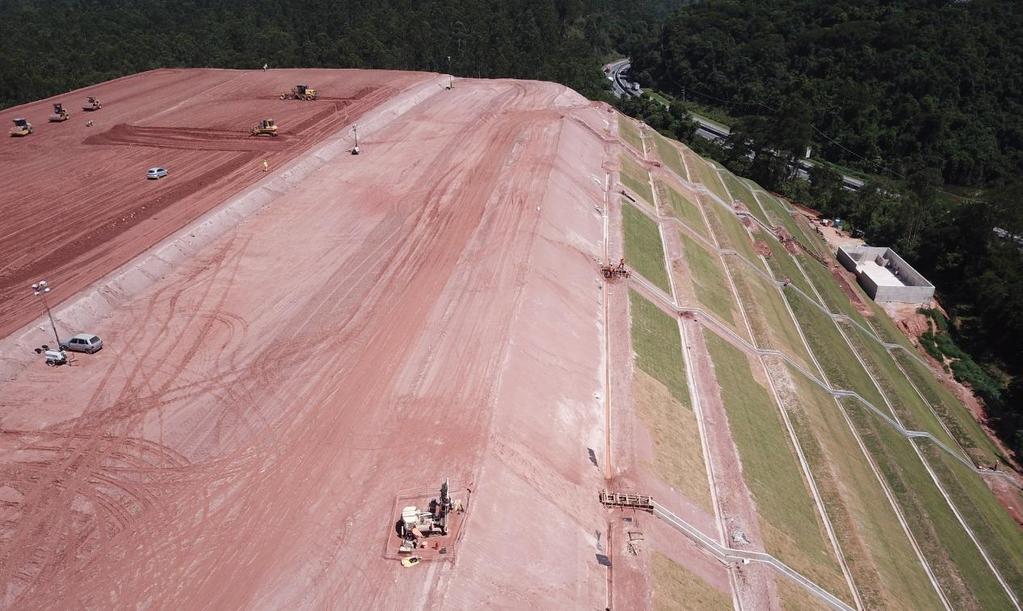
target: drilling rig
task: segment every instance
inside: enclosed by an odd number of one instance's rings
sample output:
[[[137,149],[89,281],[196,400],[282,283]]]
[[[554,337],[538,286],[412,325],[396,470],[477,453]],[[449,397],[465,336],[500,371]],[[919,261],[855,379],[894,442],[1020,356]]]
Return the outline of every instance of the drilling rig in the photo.
[[[448,517],[453,510],[460,511],[462,507],[460,502],[453,502],[449,494],[449,483],[447,478],[440,488],[440,493],[438,497],[430,500],[428,508],[422,509],[416,506],[407,506],[402,509],[401,516],[396,526],[396,530],[402,542],[398,550],[400,554],[410,554],[422,545],[422,540],[431,537],[448,535]]]

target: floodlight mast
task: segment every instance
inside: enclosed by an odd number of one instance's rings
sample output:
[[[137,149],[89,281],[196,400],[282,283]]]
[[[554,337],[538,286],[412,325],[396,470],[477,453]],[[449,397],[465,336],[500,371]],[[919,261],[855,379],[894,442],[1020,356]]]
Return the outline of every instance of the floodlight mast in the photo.
[[[54,320],[45,295],[51,291],[51,289],[46,280],[42,280],[30,286],[32,287],[35,296],[39,296],[41,298],[48,316],[57,344],[57,350],[61,349],[61,344]]]

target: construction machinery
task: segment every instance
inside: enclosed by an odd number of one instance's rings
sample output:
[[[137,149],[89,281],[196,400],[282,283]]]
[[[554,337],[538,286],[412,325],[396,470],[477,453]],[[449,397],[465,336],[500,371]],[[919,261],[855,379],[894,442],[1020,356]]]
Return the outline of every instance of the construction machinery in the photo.
[[[46,365],[55,367],[69,363],[66,352],[62,350],[46,350],[43,352]]]
[[[602,505],[609,508],[623,508],[636,509],[654,512],[655,506],[654,501],[652,497],[648,495],[642,495],[627,493],[618,493],[604,489],[599,492],[599,499]]]
[[[69,112],[65,109],[61,103],[55,103],[53,106],[53,113],[49,117],[49,122],[62,122],[68,120],[71,116]]]
[[[10,136],[15,137],[23,137],[33,133],[33,126],[27,119],[21,118],[13,119],[14,126],[10,131]]]
[[[313,101],[318,98],[318,91],[305,85],[297,85],[291,90],[280,95],[280,100],[295,99],[293,100]]]
[[[618,278],[629,278],[631,274],[624,264],[624,259],[622,258],[616,266],[609,263],[601,266],[601,271],[604,278],[608,280],[612,280]]]
[[[428,509],[421,509],[415,506],[405,506],[402,510],[400,519],[396,526],[397,533],[402,540],[398,551],[402,554],[410,554],[422,545],[420,540],[433,536],[442,536],[447,534],[448,517],[451,512],[463,510],[461,502],[453,501],[449,495],[449,483],[446,479],[440,489],[440,497],[430,500]]]
[[[269,135],[269,136],[274,137],[278,136],[278,127],[273,119],[262,119],[260,123],[252,127],[249,133],[253,136]]]
[[[92,96],[88,96],[87,101],[83,108],[84,111],[93,111],[101,109],[102,105],[98,99]]]

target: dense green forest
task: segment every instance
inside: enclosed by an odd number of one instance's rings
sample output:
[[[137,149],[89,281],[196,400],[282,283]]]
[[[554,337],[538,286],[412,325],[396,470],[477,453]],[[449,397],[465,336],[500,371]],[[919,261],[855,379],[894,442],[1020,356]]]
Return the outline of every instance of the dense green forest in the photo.
[[[1023,10],[1016,0],[939,1],[935,0],[774,0],[770,2],[710,0],[681,7],[655,32],[623,41],[638,81],[684,101],[665,108],[650,100],[624,102],[621,107],[744,175],[832,216],[842,217],[872,244],[893,246],[933,281],[951,320],[935,315],[939,332],[924,343],[933,354],[949,359],[951,372],[981,395],[999,433],[1019,452],[1023,447],[1023,241],[1023,196]],[[842,188],[840,174],[824,165],[812,171],[809,182],[795,179],[791,163],[809,148],[821,159],[867,174],[868,186],[854,194]],[[696,138],[686,113],[694,103],[731,118],[732,136],[722,146]]]
[[[924,169],[937,169],[948,184],[979,185],[1018,174],[1023,170],[1023,52],[1018,36],[1023,26],[1023,8],[1014,0],[960,2],[871,0],[742,2],[701,2],[677,12],[668,19],[655,42],[632,58],[635,72],[667,91],[686,95],[722,106],[735,116],[793,116],[812,127],[802,139],[817,146],[825,158],[873,173],[909,174]]]
[[[274,67],[355,67],[442,71],[456,74],[466,76],[527,78],[559,81],[594,99],[606,95],[606,83],[600,71],[601,59],[631,30],[653,31],[653,21],[665,18],[668,8],[682,3],[671,0],[616,1],[612,0],[374,0],[6,0],[0,3],[0,23],[6,24],[0,46],[0,108],[140,71],[167,66],[254,68],[267,63]]]

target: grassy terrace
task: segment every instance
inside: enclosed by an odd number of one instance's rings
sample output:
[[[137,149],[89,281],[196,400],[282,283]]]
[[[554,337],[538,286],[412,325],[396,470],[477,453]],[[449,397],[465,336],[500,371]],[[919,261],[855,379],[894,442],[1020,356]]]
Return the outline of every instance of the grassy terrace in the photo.
[[[756,502],[766,549],[794,568],[843,598],[849,599],[843,576],[827,540],[826,535],[777,407],[768,390],[755,379],[747,355],[710,331],[705,334],[709,353],[712,360],[733,439],[742,463],[744,478]]]
[[[650,184],[648,172],[628,155],[621,156],[621,164],[620,179],[623,185],[642,198],[652,206],[655,202]]]
[[[812,367],[812,361],[787,310],[784,299],[772,283],[750,270],[747,264],[736,260],[732,256],[725,259],[736,286],[740,302],[745,310],[755,337],[755,342],[758,347],[779,350],[800,362],[807,367]]]
[[[840,322],[854,349],[860,354],[872,376],[877,380],[899,417],[907,428],[929,432],[952,449],[958,448],[955,441],[946,433],[935,415],[915,391],[909,381],[899,369],[890,353],[871,336],[847,322]]]
[[[638,127],[634,122],[622,115],[619,115],[618,123],[620,136],[641,155],[644,154],[644,147],[641,135]]]
[[[1001,458],[1000,452],[968,410],[956,397],[935,378],[933,373],[929,368],[901,350],[893,350],[891,353],[937,414],[953,436],[976,463],[989,466],[998,462]]]
[[[675,216],[689,227],[702,236],[709,239],[709,231],[697,204],[690,200],[686,196],[679,192],[669,184],[662,181],[657,181],[656,185],[662,204],[666,203]]]
[[[810,285],[796,264],[795,259],[785,248],[782,244],[772,237],[763,236],[763,241],[771,248],[772,255],[767,260],[768,265],[774,277],[780,281],[787,277],[797,287],[809,295],[813,295]],[[814,260],[808,265],[818,265]]]
[[[842,399],[863,440],[905,513],[907,521],[931,568],[954,609],[980,608],[991,609],[1006,609],[1011,607],[1010,601],[977,549],[955,517],[908,441],[853,398]]]
[[[729,248],[734,250],[749,261],[758,264],[759,258],[753,247],[752,241],[744,225],[731,211],[718,204],[711,202],[704,207],[708,220],[721,248]]]
[[[726,280],[726,272],[716,253],[711,252],[684,231],[678,231],[687,265],[698,300],[702,306],[715,314],[722,320],[736,327],[738,319],[735,301]]]
[[[786,228],[793,237],[802,240],[806,237],[802,229],[782,202],[782,201],[771,194],[761,190],[756,195],[764,210],[772,226],[776,226],[780,225]]]
[[[775,583],[779,596],[781,609],[788,611],[829,611],[831,608],[799,585],[787,579],[777,579]]]
[[[884,399],[872,382],[870,377],[857,360],[830,317],[794,291],[787,289],[785,294],[811,349],[823,369],[828,380],[834,388],[856,391],[880,410],[886,410]]]
[[[908,337],[895,326],[895,324],[882,308],[868,298],[865,302],[874,314],[866,319],[868,323],[880,339],[885,342],[900,344],[910,351],[915,353],[916,349]],[[857,285],[860,294],[863,294],[862,289]]]
[[[770,224],[764,212],[759,205],[747,185],[730,172],[726,170],[722,170],[719,175],[725,184],[733,200],[739,200],[748,208],[750,212],[762,222]]]
[[[945,489],[993,563],[1015,594],[1023,596],[1023,531],[1001,505],[979,475],[932,444],[923,444],[921,448]]]
[[[632,389],[636,412],[650,434],[653,445],[653,460],[651,466],[657,477],[674,488],[709,515],[713,515],[714,509],[704,459],[698,423],[690,406],[680,402],[671,394],[666,386],[641,368],[637,368],[634,372]],[[681,372],[685,364],[679,362],[675,368]],[[656,359],[656,355],[647,355],[651,359]]]
[[[631,328],[633,348],[636,354],[636,363],[638,367],[667,388],[670,395],[684,407],[691,410],[691,405],[681,349],[681,339],[676,321],[643,297],[634,291],[630,291],[630,303],[632,322]]]
[[[690,181],[700,183],[723,200],[727,204],[731,203],[715,168],[715,167],[702,158],[690,151],[685,151],[685,159],[690,171]]]
[[[625,257],[627,262],[643,276],[671,295],[671,288],[664,262],[664,252],[657,223],[631,204],[623,200],[622,204],[623,225],[625,244]]]
[[[803,267],[812,284],[816,287],[829,311],[838,314],[844,314],[869,329],[870,327],[864,316],[857,310],[830,271],[818,262],[809,259]],[[849,287],[862,297],[860,298],[870,300],[865,294],[860,293],[858,285]]]
[[[654,610],[698,609],[712,611],[726,611],[732,609],[731,596],[712,587],[698,576],[659,552],[655,552],[652,561],[652,571],[654,584],[653,593]]]
[[[868,608],[940,608],[941,604],[907,536],[847,423],[830,395],[795,369],[788,368],[788,376],[795,383],[791,393],[783,393],[798,440],[812,471],[860,596]]]
[[[832,252],[830,248],[816,233],[804,229],[801,223],[797,221],[782,202],[776,197],[764,191],[760,191],[756,194],[773,226],[781,225],[786,228],[791,235],[799,240],[804,247],[811,249],[819,256],[826,257],[831,256]]]
[[[658,155],[662,163],[672,170],[676,174],[683,179],[690,180],[688,173],[686,170],[681,153],[669,139],[657,134],[654,138]]]
[[[637,293],[630,291],[631,333],[637,368],[633,380],[633,394],[638,415],[649,431],[654,445],[653,470],[659,477],[709,513],[714,513],[698,426],[689,396],[677,322]]]

